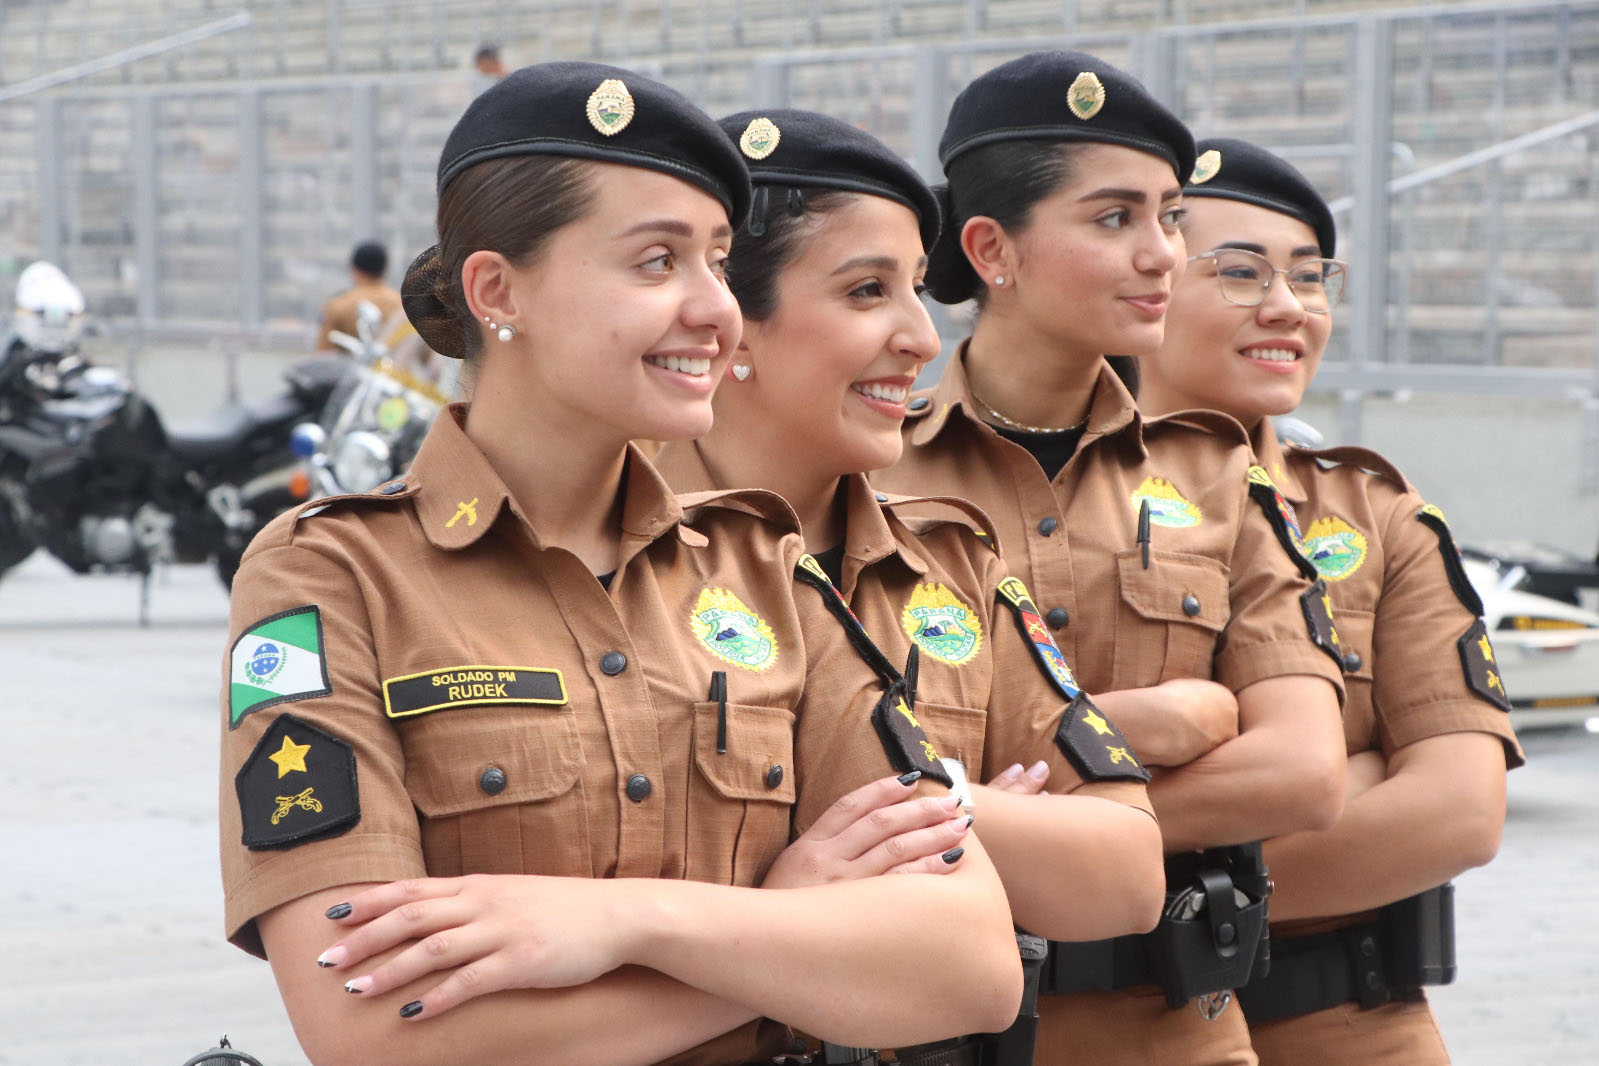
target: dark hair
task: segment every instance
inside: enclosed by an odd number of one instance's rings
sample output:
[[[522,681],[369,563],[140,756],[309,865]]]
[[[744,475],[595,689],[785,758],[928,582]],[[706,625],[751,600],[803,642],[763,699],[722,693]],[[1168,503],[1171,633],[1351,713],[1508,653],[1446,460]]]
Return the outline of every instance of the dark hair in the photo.
[[[805,189],[761,185],[756,187],[755,207],[736,232],[727,262],[729,285],[744,318],[750,321],[765,321],[776,309],[779,297],[778,278],[784,268],[800,254],[806,237],[812,234],[821,218],[856,198],[870,194],[827,189]],[[759,232],[751,234],[752,223]]]
[[[359,244],[353,249],[350,262],[352,268],[370,277],[382,278],[386,271],[388,260],[388,254],[384,245],[375,241],[367,241]]]
[[[500,50],[497,44],[485,42],[478,47],[474,55],[474,61],[478,62],[491,59],[496,60],[500,58]]]
[[[970,264],[961,246],[961,233],[965,222],[975,216],[989,216],[1010,232],[1020,231],[1029,223],[1033,207],[1069,181],[1073,175],[1072,158],[1077,144],[1055,140],[1013,140],[990,143],[963,153],[948,164],[948,184],[939,188],[945,221],[940,237],[930,253],[926,282],[934,298],[948,305],[975,298],[982,304],[987,287]]]
[[[479,353],[480,335],[477,322],[465,298],[460,275],[465,259],[478,250],[495,251],[520,267],[536,261],[556,231],[585,215],[595,198],[589,178],[593,164],[585,160],[555,156],[531,155],[492,159],[467,168],[447,186],[440,197],[436,216],[439,236],[438,272],[433,281],[433,294],[451,316],[462,341],[461,354],[470,361]]]

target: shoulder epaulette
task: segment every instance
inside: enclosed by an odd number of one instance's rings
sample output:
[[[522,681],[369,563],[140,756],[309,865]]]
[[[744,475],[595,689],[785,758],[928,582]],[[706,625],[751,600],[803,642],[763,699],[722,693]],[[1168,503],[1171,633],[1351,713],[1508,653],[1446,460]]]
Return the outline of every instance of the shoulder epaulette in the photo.
[[[942,518],[926,515],[908,516],[894,515],[918,533],[940,523],[957,523],[968,528],[989,547],[997,552],[999,548],[997,528],[987,514],[977,505],[962,498],[950,496],[909,496],[878,492],[877,497],[885,510],[931,504],[945,506],[959,513],[960,518]]]
[[[1222,438],[1226,443],[1249,445],[1249,436],[1240,423],[1231,416],[1217,411],[1196,409],[1173,412],[1144,422],[1145,430],[1167,426],[1180,426]]]

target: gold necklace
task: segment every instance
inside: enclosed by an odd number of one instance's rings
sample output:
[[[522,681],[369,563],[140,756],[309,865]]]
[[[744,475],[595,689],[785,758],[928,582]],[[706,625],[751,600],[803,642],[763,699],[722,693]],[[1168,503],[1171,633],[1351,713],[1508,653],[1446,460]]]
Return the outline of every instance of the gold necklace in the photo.
[[[984,412],[1000,422],[1007,428],[1030,433],[1045,434],[1061,434],[1083,429],[1089,420],[1087,415],[1076,424],[1064,427],[1043,427],[1026,424],[1012,419],[985,402],[973,392],[970,396]]]

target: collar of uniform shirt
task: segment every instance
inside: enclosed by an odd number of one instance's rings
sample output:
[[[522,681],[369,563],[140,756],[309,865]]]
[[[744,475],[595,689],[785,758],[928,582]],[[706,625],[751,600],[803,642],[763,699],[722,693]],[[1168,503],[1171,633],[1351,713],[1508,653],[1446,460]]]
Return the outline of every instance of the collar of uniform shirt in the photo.
[[[945,369],[929,399],[933,413],[923,418],[910,433],[910,443],[920,446],[932,441],[953,419],[958,407],[966,422],[990,429],[978,413],[981,408],[972,395],[964,365],[969,339],[961,342]],[[1101,360],[1082,443],[1087,444],[1097,437],[1129,433],[1136,442],[1142,456],[1147,456],[1142,439],[1142,418],[1130,393],[1109,365]]]
[[[1251,434],[1251,444],[1258,463],[1267,471],[1284,495],[1292,504],[1301,505],[1307,502],[1308,495],[1296,474],[1290,469],[1270,419],[1263,418]]]

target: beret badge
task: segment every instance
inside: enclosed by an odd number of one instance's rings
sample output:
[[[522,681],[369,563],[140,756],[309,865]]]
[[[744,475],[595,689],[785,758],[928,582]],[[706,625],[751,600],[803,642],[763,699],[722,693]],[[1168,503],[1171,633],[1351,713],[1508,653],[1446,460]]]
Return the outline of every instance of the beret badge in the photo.
[[[1190,184],[1202,184],[1217,176],[1221,168],[1221,156],[1218,150],[1210,149],[1199,155],[1189,181]]]
[[[589,96],[586,107],[588,120],[595,130],[604,136],[613,136],[627,127],[635,114],[635,101],[625,85],[620,79],[604,79]]]
[[[739,146],[745,156],[754,160],[764,160],[774,152],[781,138],[781,131],[772,121],[765,117],[757,117],[750,122],[739,139]]]
[[[1096,74],[1086,71],[1078,74],[1069,88],[1067,94],[1067,105],[1071,112],[1081,120],[1088,121],[1100,112],[1106,102],[1106,89]]]

